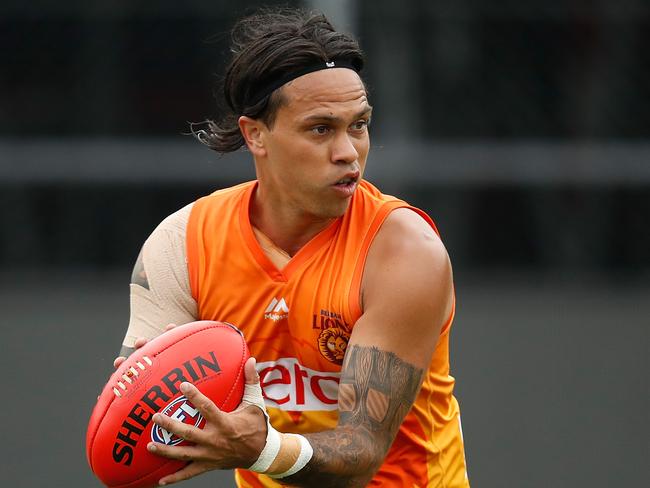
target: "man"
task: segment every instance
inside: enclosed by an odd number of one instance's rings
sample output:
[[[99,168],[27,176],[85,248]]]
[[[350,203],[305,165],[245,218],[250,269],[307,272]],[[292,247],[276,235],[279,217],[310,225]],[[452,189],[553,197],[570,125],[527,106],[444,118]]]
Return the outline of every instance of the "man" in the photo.
[[[203,432],[156,413],[155,423],[196,444],[188,447],[149,443],[151,453],[192,462],[182,470],[161,480],[161,485],[183,480],[211,469],[235,468],[238,486],[314,486],[469,487],[466,475],[458,405],[452,394],[454,379],[449,375],[448,336],[455,309],[450,259],[429,217],[400,200],[382,194],[362,178],[369,149],[368,127],[372,111],[360,73],[364,58],[355,40],[335,31],[324,16],[295,11],[265,11],[240,21],[233,31],[233,56],[224,81],[224,96],[232,114],[197,134],[202,142],[223,154],[245,145],[253,157],[258,180],[218,191],[197,201],[165,219],[145,243],[136,264],[132,280],[131,319],[124,343],[124,354],[164,331],[164,324],[206,319],[232,322],[244,332],[253,357],[246,365],[246,389],[243,403],[234,413],[223,413],[193,385],[183,383],[182,390],[208,421]]]

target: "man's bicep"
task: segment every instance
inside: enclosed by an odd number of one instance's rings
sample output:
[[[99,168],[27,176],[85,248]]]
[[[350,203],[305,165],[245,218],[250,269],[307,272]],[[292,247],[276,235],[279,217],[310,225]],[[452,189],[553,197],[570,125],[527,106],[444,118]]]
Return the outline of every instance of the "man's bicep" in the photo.
[[[378,234],[368,255],[362,285],[363,314],[356,323],[350,341],[392,352],[405,361],[425,370],[429,365],[444,323],[448,321],[452,312],[453,300],[453,282],[451,266],[446,250],[439,237],[423,219],[411,210],[399,209],[391,213]]]

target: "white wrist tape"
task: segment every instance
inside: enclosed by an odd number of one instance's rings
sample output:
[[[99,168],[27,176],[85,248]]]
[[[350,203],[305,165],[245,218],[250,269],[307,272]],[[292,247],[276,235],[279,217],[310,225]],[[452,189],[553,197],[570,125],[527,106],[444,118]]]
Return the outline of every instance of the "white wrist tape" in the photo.
[[[275,460],[279,452],[281,445],[281,441],[280,434],[269,424],[267,418],[267,432],[266,443],[256,462],[248,468],[249,470],[260,473],[265,473],[270,467]]]
[[[279,433],[270,425],[270,421],[265,406],[261,388],[259,383],[253,385],[249,384],[245,384],[242,403],[256,406],[262,411],[265,417],[267,426],[267,433],[265,445],[256,462],[247,469],[257,472],[264,472],[269,468],[277,456],[280,448],[281,442]]]
[[[265,445],[256,462],[248,468],[248,470],[265,474],[276,459],[280,450],[282,442],[282,435],[295,437],[299,440],[301,447],[298,457],[292,466],[287,470],[281,473],[268,475],[273,478],[281,478],[289,476],[296,473],[308,463],[313,454],[313,449],[306,438],[298,434],[280,434],[271,424],[265,406],[261,388],[259,384],[252,385],[246,384],[244,389],[244,393],[242,403],[257,406],[265,415],[267,426],[267,433]]]

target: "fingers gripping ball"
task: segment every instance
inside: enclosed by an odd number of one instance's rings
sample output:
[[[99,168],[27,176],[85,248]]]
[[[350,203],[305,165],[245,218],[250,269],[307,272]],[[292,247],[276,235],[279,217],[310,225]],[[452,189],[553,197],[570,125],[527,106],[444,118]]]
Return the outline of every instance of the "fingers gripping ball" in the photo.
[[[244,388],[244,364],[250,355],[242,334],[233,326],[222,322],[200,321],[177,327],[149,342],[124,361],[111,377],[99,397],[89,422],[86,441],[87,458],[93,472],[106,486],[114,488],[138,488],[155,486],[160,478],[180,470],[186,463],[161,457],[147,451],[146,446],[152,441],[169,445],[185,445],[191,444],[153,423],[152,416],[159,412],[193,426],[203,428],[205,421],[198,410],[181,393],[178,385],[186,381],[194,384],[223,411],[233,411],[242,400]]]

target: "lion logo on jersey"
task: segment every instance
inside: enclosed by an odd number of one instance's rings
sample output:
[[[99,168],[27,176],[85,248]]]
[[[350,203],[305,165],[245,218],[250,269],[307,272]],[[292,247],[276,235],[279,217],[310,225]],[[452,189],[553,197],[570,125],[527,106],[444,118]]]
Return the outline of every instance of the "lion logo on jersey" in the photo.
[[[324,357],[335,364],[342,365],[349,339],[349,333],[338,327],[331,327],[322,330],[318,339],[319,350]]]

